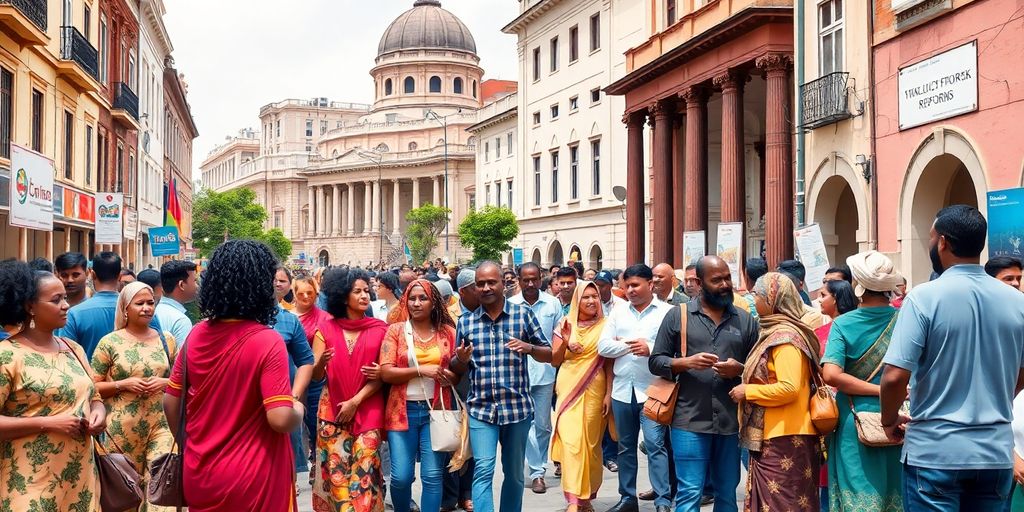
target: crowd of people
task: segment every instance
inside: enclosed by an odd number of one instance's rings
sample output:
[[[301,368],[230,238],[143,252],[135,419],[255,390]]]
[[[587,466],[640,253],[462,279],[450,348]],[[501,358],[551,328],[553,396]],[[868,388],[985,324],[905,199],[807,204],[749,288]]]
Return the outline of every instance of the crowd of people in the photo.
[[[155,459],[178,449],[183,453],[183,489],[191,511],[294,511],[299,480],[308,472],[314,511],[348,512],[522,510],[525,489],[546,494],[551,468],[570,511],[592,511],[606,471],[617,473],[619,501],[608,512],[634,512],[645,499],[658,511],[692,512],[713,501],[715,510],[995,511],[1024,509],[1024,398],[1014,399],[1024,383],[1024,301],[1021,260],[998,256],[981,265],[987,227],[979,210],[957,205],[939,211],[930,235],[933,280],[910,291],[888,256],[865,251],[828,270],[822,283],[805,283],[805,267],[794,259],[771,268],[759,257],[745,261],[737,284],[726,261],[709,255],[682,269],[637,263],[621,271],[586,269],[575,263],[544,269],[532,262],[510,269],[489,260],[463,269],[437,263],[372,271],[350,266],[299,272],[283,267],[261,243],[234,239],[218,246],[201,272],[192,262],[174,261],[134,274],[111,252],[62,254],[53,261],[0,261],[0,496],[3,510],[100,510],[101,485],[94,452],[124,453],[147,483]],[[640,453],[647,457],[650,489],[637,488]],[[644,409],[667,399],[668,418]],[[498,496],[491,494],[499,460],[503,477]],[[744,466],[747,474],[742,506],[736,497]],[[171,510],[143,502],[139,510]],[[412,495],[417,477],[423,492]]]

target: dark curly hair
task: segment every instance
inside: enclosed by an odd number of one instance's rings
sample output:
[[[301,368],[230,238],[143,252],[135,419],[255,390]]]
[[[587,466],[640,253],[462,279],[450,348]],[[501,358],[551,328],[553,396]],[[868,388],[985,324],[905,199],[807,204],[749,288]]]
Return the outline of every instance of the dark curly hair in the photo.
[[[265,244],[250,240],[229,240],[215,249],[203,274],[198,300],[200,314],[205,319],[213,320],[228,319],[242,319],[253,320],[265,325],[273,325],[277,312],[273,283],[278,263],[272,252]]]
[[[14,260],[0,261],[0,325],[15,325],[23,323],[28,317],[26,304],[36,296],[35,286],[35,278],[31,269],[27,263]]]
[[[329,270],[325,275],[321,287],[321,291],[326,297],[326,312],[337,318],[348,318],[348,300],[357,280],[363,280],[368,286],[370,279],[366,271],[358,268],[346,268],[342,267]],[[368,309],[367,316],[372,315]]]

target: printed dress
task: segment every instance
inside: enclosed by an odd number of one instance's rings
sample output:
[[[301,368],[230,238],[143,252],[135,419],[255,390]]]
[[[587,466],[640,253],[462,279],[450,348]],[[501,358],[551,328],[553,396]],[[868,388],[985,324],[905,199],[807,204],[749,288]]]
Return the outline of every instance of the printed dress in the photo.
[[[143,489],[148,485],[150,465],[156,458],[171,451],[174,443],[162,406],[163,392],[143,396],[123,391],[104,400],[108,410],[107,431],[109,437],[103,447],[115,453],[120,448],[143,477]],[[102,337],[93,355],[92,363],[95,381],[117,381],[133,377],[148,378],[170,378],[171,361],[176,353],[176,342],[170,334],[165,333],[168,352],[159,338],[145,341],[139,340],[123,329]],[[175,507],[160,507],[143,503],[139,511],[173,511]]]
[[[99,479],[93,456],[93,438],[77,439],[56,433],[46,432],[0,442],[0,512],[44,511],[99,512]],[[63,415],[86,416],[91,402],[101,400],[90,376],[78,361],[86,361],[84,350],[73,342],[68,342],[79,358],[67,351],[42,353],[8,338],[0,343],[0,415],[23,418]]]

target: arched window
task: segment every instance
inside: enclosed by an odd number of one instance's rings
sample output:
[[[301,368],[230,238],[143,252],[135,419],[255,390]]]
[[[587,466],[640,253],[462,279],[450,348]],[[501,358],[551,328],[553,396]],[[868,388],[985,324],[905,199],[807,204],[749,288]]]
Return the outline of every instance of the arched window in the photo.
[[[384,92],[386,96],[388,96],[392,95],[393,91],[393,87],[392,80],[389,78],[385,80],[384,85]]]
[[[410,142],[408,145],[408,150],[411,151],[416,151],[418,147],[417,143],[415,142]]]
[[[338,158],[339,154],[339,151],[336,149],[334,149],[332,153],[332,157],[334,158]]]
[[[415,79],[410,76],[405,78],[404,83],[404,94],[413,94],[415,91]]]
[[[453,82],[453,94],[463,94],[463,81],[461,77],[456,77]]]
[[[381,143],[376,146],[375,151],[379,153],[385,153],[389,151],[389,147],[384,143]]]
[[[477,83],[474,79],[474,81],[472,81],[472,94],[473,98],[477,98]]]
[[[429,93],[441,93],[441,85],[442,83],[440,77],[436,76],[432,76],[429,81]]]
[[[435,145],[435,147],[439,146],[443,146],[445,145],[445,141],[442,137],[442,139],[438,139]]]
[[[476,146],[477,140],[475,136],[472,136],[467,139],[467,146],[474,147]]]

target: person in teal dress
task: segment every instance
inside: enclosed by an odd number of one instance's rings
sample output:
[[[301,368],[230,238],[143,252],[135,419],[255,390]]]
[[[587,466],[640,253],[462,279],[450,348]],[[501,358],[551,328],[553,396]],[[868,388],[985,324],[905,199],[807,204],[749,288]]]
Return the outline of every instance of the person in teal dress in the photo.
[[[834,320],[822,360],[824,381],[837,390],[836,400],[839,407],[839,423],[828,442],[828,456],[829,510],[847,512],[902,512],[901,479],[900,446],[878,448],[865,446],[859,441],[852,411],[863,412],[880,412],[879,396],[882,360],[889,345],[898,310],[890,306],[890,294],[903,281],[889,258],[874,250],[849,257],[847,261],[854,276],[855,292],[860,299],[860,308],[841,315]]]

